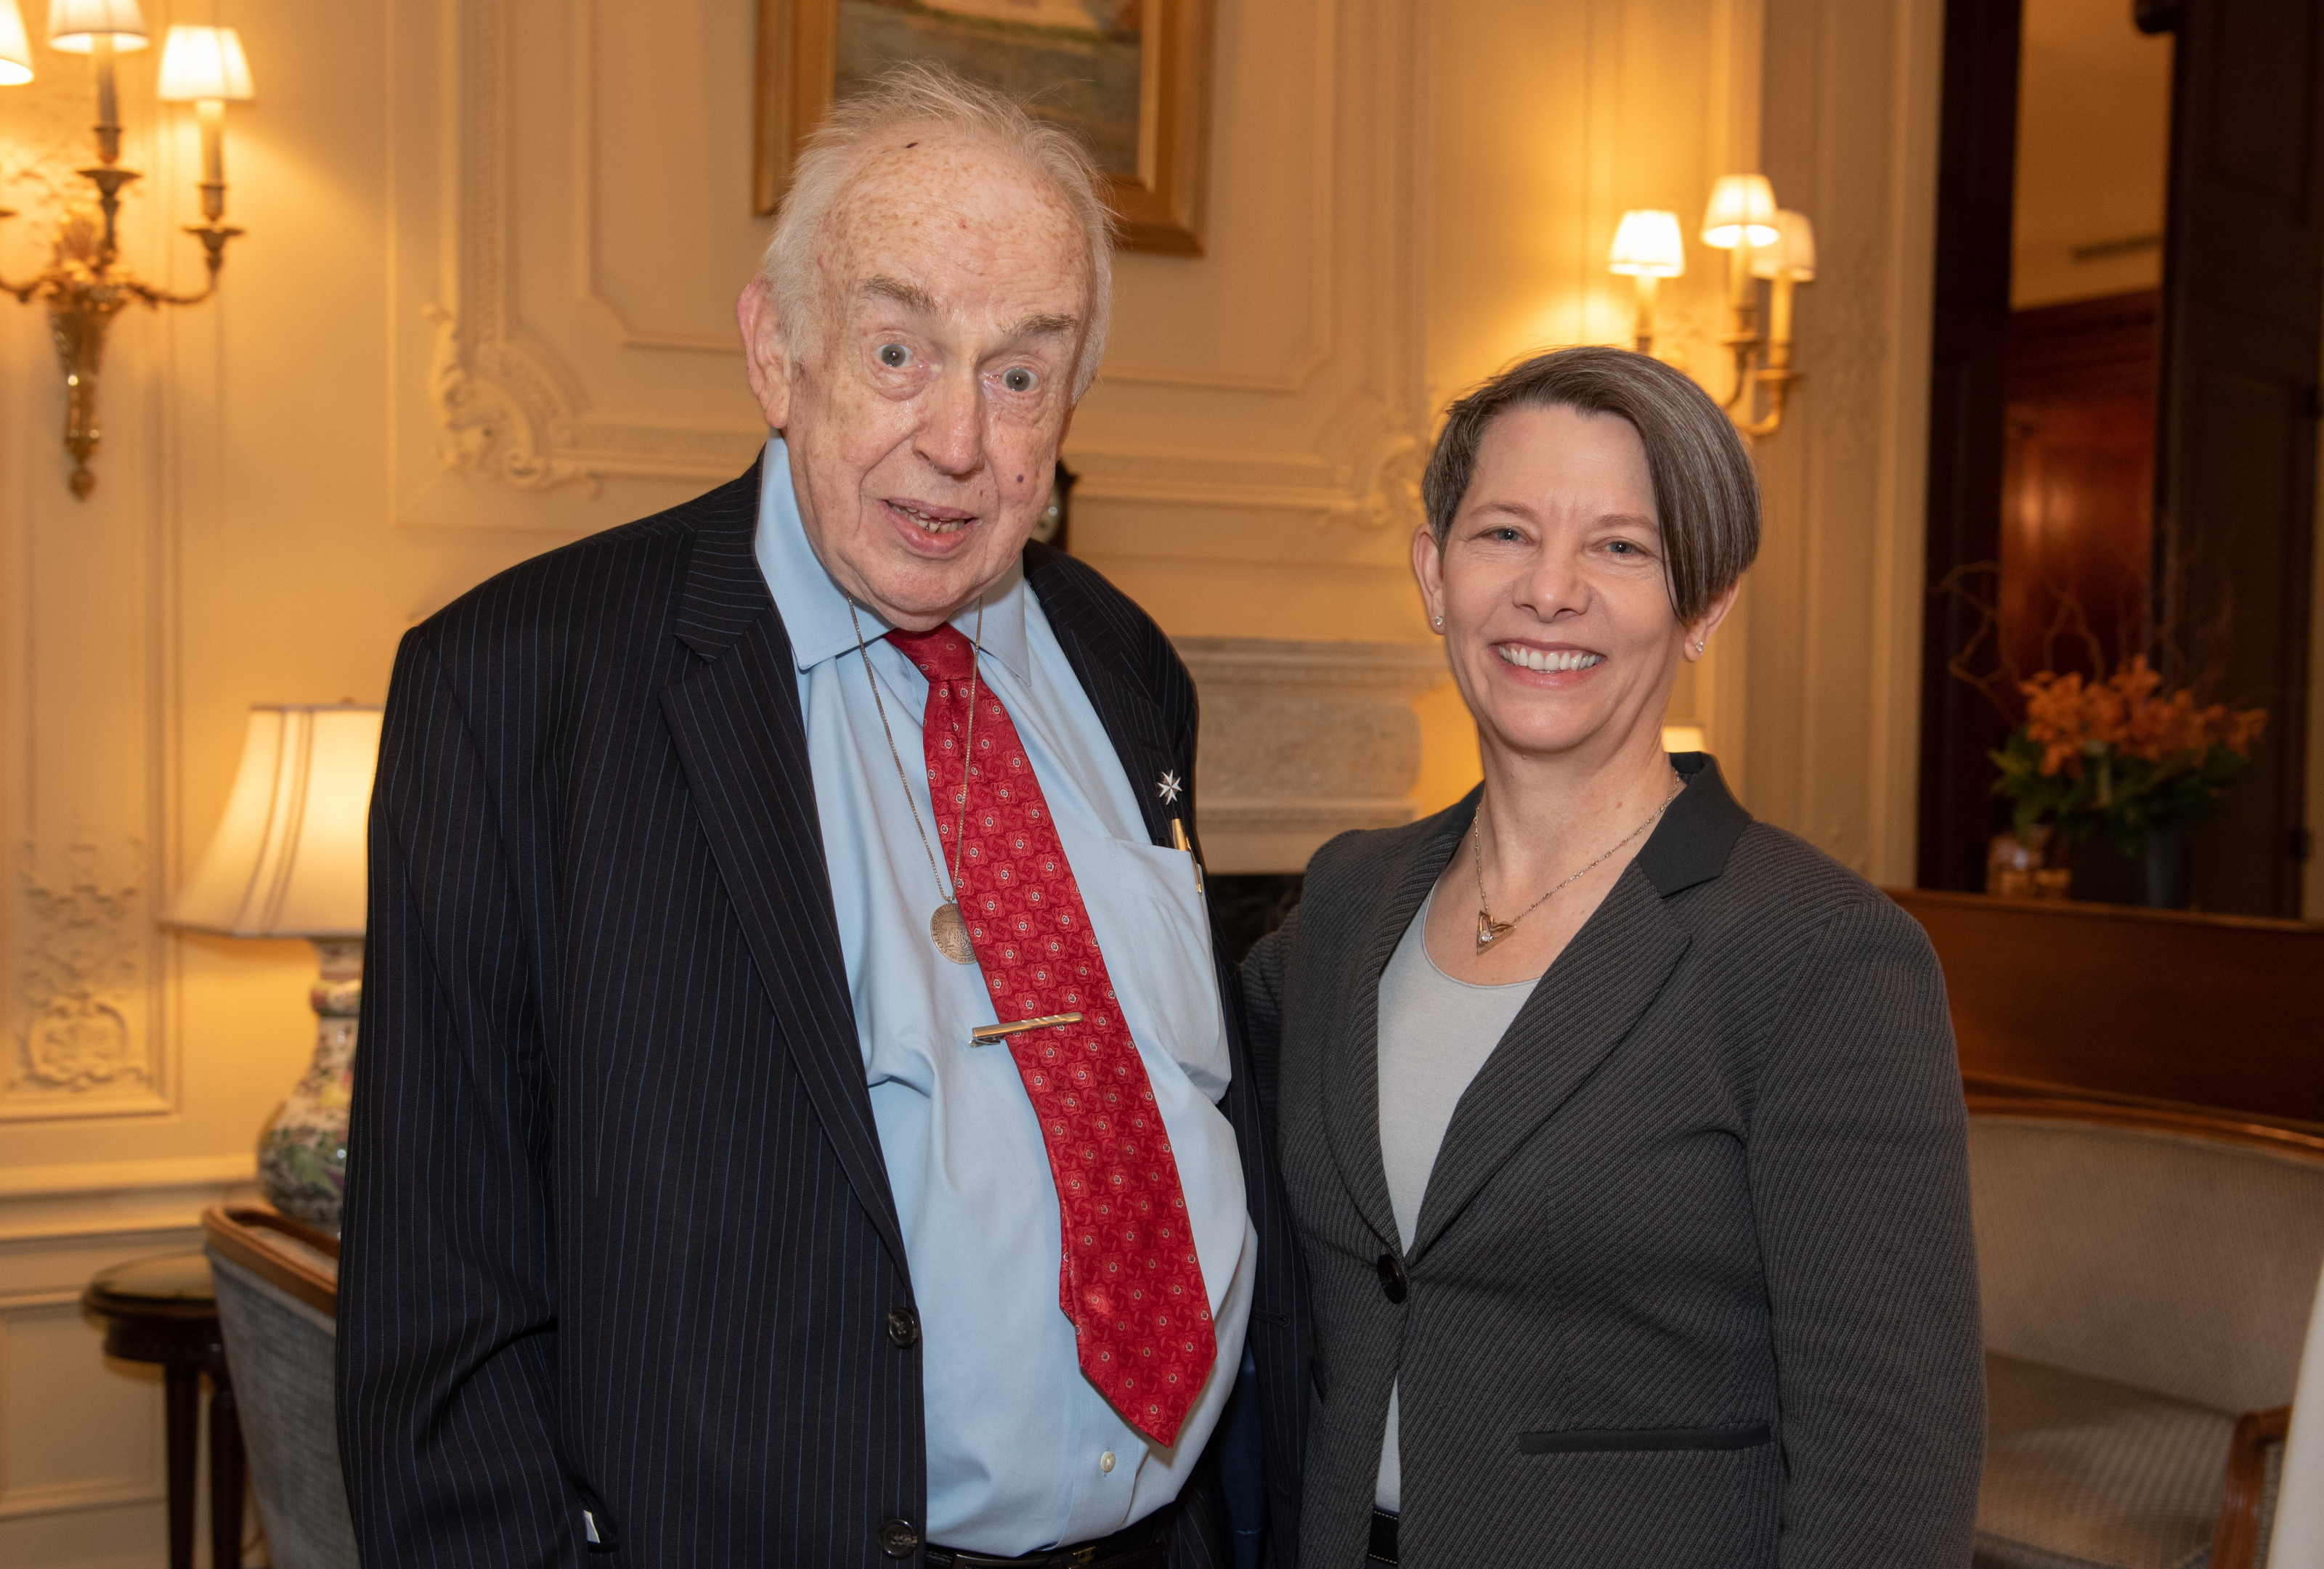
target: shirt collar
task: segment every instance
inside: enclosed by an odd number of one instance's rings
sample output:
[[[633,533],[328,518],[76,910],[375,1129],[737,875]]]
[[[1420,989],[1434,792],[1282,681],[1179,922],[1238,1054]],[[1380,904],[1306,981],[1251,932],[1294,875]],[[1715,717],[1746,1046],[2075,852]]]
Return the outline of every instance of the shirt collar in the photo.
[[[829,574],[809,544],[797,504],[786,445],[780,434],[770,435],[763,458],[755,553],[801,673],[856,648],[858,640],[847,597]],[[982,652],[995,658],[1021,683],[1030,681],[1030,650],[1026,623],[1028,588],[1020,558],[982,596]],[[859,604],[856,609],[865,641],[876,640],[893,629],[872,610]],[[951,623],[965,636],[978,638],[979,606],[972,601]]]

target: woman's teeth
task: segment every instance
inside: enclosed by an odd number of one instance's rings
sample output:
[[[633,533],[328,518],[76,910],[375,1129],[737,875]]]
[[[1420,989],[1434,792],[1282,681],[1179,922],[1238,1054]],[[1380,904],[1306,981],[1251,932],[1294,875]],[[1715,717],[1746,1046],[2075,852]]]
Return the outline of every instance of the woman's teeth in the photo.
[[[1517,646],[1497,645],[1493,649],[1505,662],[1518,667],[1543,673],[1572,671],[1588,668],[1603,661],[1603,656],[1575,651],[1554,652],[1536,650]]]

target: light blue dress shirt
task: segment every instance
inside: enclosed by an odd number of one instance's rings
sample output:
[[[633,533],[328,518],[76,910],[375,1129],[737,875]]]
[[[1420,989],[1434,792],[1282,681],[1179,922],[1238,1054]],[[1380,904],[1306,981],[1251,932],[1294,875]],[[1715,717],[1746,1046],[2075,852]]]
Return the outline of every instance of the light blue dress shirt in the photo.
[[[1007,1047],[969,1047],[971,1027],[998,1022],[980,969],[944,959],[927,933],[940,895],[920,834],[941,858],[921,744],[927,680],[884,637],[889,625],[858,608],[897,756],[891,758],[844,597],[812,551],[797,509],[785,445],[778,435],[766,446],[756,553],[792,645],[819,819],[872,1105],[907,1247],[922,1335],[930,1542],[996,1555],[1016,1555],[1114,1533],[1175,1499],[1216,1424],[1240,1363],[1257,1252],[1233,1132],[1216,1105],[1229,1084],[1229,1053],[1204,907],[1189,855],[1149,842],[1134,791],[1159,782],[1130,780],[1019,566],[983,596],[980,676],[1009,711],[1047,802],[1173,1147],[1214,1322],[1217,1353],[1211,1377],[1168,1451],[1133,1430],[1080,1373],[1073,1326],[1059,1306],[1060,1218],[1047,1148]],[[953,624],[974,638],[979,611],[972,604]]]

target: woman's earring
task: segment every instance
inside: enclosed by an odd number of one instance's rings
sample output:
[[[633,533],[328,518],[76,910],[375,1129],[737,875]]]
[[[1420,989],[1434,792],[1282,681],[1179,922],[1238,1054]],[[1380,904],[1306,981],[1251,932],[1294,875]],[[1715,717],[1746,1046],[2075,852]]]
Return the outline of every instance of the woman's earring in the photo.
[[[1703,654],[1706,645],[1706,640],[1698,640],[1694,646],[1696,654],[1699,657]]]
[[[1444,623],[1443,618],[1440,615],[1433,618],[1432,623],[1434,628],[1440,631],[1443,629]]]

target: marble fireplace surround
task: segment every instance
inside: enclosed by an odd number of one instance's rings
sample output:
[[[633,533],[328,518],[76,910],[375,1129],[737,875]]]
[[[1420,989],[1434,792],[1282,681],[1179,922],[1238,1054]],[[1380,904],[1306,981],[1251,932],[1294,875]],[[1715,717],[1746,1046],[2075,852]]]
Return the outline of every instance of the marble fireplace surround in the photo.
[[[1340,831],[1400,825],[1414,817],[1409,796],[1421,769],[1420,725],[1411,702],[1450,678],[1437,643],[1182,638],[1174,642],[1196,683],[1202,702],[1196,781],[1206,869],[1222,876],[1298,873],[1314,849]]]

